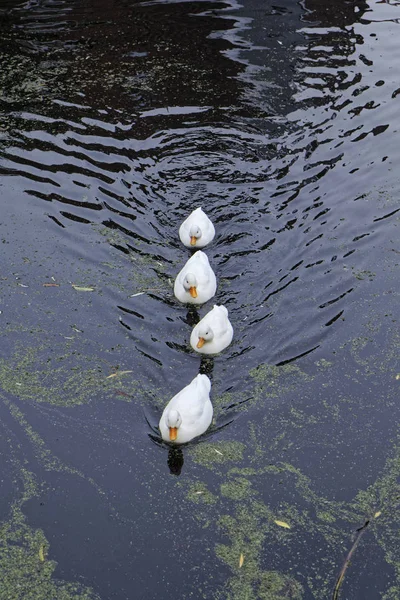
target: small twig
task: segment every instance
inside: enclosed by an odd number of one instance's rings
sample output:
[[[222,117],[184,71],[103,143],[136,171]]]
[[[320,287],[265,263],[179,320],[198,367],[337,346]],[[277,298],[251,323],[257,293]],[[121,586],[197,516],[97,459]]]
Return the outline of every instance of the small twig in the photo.
[[[332,597],[332,600],[338,600],[339,596],[339,592],[345,576],[347,570],[350,564],[351,558],[355,551],[360,540],[362,535],[370,523],[369,519],[365,521],[364,525],[356,530],[357,534],[354,542],[345,560],[342,568],[336,582]]]

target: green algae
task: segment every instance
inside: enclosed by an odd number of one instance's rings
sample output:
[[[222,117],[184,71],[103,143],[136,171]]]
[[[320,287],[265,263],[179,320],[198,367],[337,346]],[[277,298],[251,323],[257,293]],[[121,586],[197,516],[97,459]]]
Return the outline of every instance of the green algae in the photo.
[[[355,498],[353,504],[362,508],[363,512],[372,520],[371,526],[378,543],[385,555],[386,560],[395,570],[397,581],[400,582],[400,541],[398,535],[398,524],[400,517],[400,437],[396,445],[392,456],[387,460],[382,473],[370,487],[359,492]],[[400,593],[400,583],[397,591]]]
[[[202,443],[192,448],[190,452],[193,460],[200,465],[211,468],[220,466],[233,461],[238,462],[243,459],[243,452],[245,447],[243,443],[232,441],[220,441],[222,442],[208,443]]]
[[[30,528],[22,511],[23,503],[40,493],[40,487],[33,474],[20,464],[19,475],[23,481],[24,489],[20,499],[13,502],[8,519],[0,523],[0,594],[3,599],[14,600],[100,600],[99,596],[90,588],[78,583],[62,581],[54,577],[54,572],[58,563],[51,559],[51,548],[42,530]]]
[[[200,504],[206,504],[211,505],[217,503],[217,497],[209,489],[203,482],[195,482],[188,488],[187,492],[187,496],[189,500],[195,503]]]
[[[9,409],[11,414],[25,432],[34,449],[34,454],[45,469],[49,470],[62,471],[67,469],[50,451],[47,447],[44,441],[37,433],[28,422],[21,411],[16,405],[6,400],[3,400],[5,404]]]
[[[285,389],[293,389],[302,382],[312,381],[312,377],[303,371],[297,366],[290,364],[279,366],[272,365],[264,363],[250,370],[250,376],[260,385],[268,384],[268,395],[276,395],[283,385]]]
[[[335,522],[337,518],[335,515],[328,511],[318,511],[320,512],[316,512],[316,517],[322,521],[326,522],[327,523],[331,523]]]
[[[251,483],[249,480],[242,477],[238,477],[225,483],[221,484],[221,495],[234,500],[244,500],[248,498],[251,494]]]
[[[245,403],[248,399],[244,393],[236,393],[226,392],[222,394],[217,394],[213,395],[212,400],[215,411],[217,415],[230,407],[235,408],[235,410],[246,410],[246,405]]]
[[[28,101],[42,102],[47,94],[48,96],[50,82],[53,81],[66,72],[65,68],[59,63],[50,65],[45,62],[41,63],[31,57],[22,55],[13,55],[7,53],[7,55],[0,55],[2,67],[0,78],[0,99],[4,102],[16,105],[22,104]]]
[[[260,423],[250,423],[246,444],[232,441],[201,443],[188,449],[191,459],[200,467],[211,471],[219,480],[219,492],[199,480],[188,485],[187,498],[201,511],[195,515],[208,527],[216,527],[227,541],[216,545],[215,554],[233,572],[223,589],[216,592],[215,598],[235,600],[264,598],[268,600],[303,597],[303,587],[307,585],[314,598],[329,597],[346,548],[350,547],[352,534],[365,518],[381,510],[383,505],[372,488],[359,493],[354,501],[349,503],[338,502],[315,491],[315,481],[294,464],[274,459],[270,448],[280,449],[282,440],[291,428],[300,430],[332,419],[340,424],[348,409],[361,407],[357,398],[349,394],[338,398],[335,404],[322,397],[318,415],[308,413],[300,407],[291,406],[286,420],[279,421],[283,431],[273,439],[265,435],[267,419]],[[331,373],[336,362],[323,359],[316,362],[317,374],[311,377],[299,369],[290,367],[276,368],[265,365],[253,372],[257,401],[291,392],[300,393],[308,383],[322,372],[324,386],[329,389],[336,385]],[[300,536],[317,540],[318,547],[323,548],[322,557],[313,557],[301,582],[292,576],[293,566],[290,571],[269,569],[267,557],[271,554],[285,555]],[[396,554],[397,542],[390,529],[400,517],[397,507],[389,526],[385,521],[395,503],[392,497],[371,529],[384,551],[387,562],[399,570]],[[291,490],[290,498],[276,510],[259,491],[257,481],[266,477],[278,478],[284,489]],[[394,460],[388,480],[376,482],[381,496],[383,487],[399,493],[395,483],[397,472]],[[352,381],[365,376],[365,360],[354,351],[360,373],[351,375]],[[391,600],[396,597],[398,587],[391,587],[383,597]],[[289,532],[273,523],[277,520],[289,522],[292,528]],[[358,350],[367,346],[368,341],[354,342],[351,348]],[[383,362],[378,372],[389,372]],[[239,569],[241,553],[244,557],[243,566]],[[298,503],[307,505],[307,509],[299,509]],[[230,402],[228,398],[220,402],[221,406]]]
[[[225,591],[223,596],[218,594],[217,598],[223,598],[227,600],[241,599],[246,600],[301,600],[303,597],[303,588],[294,578],[289,575],[283,575],[275,571],[266,571],[260,574],[254,586],[252,581],[247,578],[244,570],[242,576],[232,581],[229,589]]]
[[[377,274],[368,270],[356,270],[352,269],[352,270],[353,275],[356,279],[361,280],[367,279],[372,282],[376,275]]]
[[[249,600],[257,600],[261,598],[268,600],[274,600],[278,598],[302,598],[302,586],[290,575],[262,568],[262,553],[268,535],[272,535],[272,515],[266,506],[260,501],[251,501],[245,505],[242,504],[243,498],[240,493],[236,500],[240,502],[235,513],[235,518],[227,514],[220,518],[218,524],[223,533],[232,541],[228,544],[216,544],[216,554],[218,558],[229,566],[233,574],[222,592],[216,597],[224,597],[234,600],[245,598]]]
[[[295,390],[301,385],[309,384],[313,381],[314,376],[306,373],[297,366],[290,364],[279,366],[272,365],[264,363],[255,368],[251,369],[249,373],[254,382],[254,392],[249,404],[258,403],[263,399],[270,398],[276,399],[290,392]]]
[[[317,483],[292,463],[281,461],[266,465],[272,458],[270,448],[277,449],[290,430],[301,430],[331,417],[339,424],[346,404],[356,406],[356,399],[349,395],[333,405],[330,400],[323,399],[321,415],[310,415],[296,407],[290,409],[287,419],[280,418],[281,433],[272,441],[266,436],[267,424],[251,425],[249,443],[227,442],[199,445],[189,452],[198,466],[208,469],[219,478],[216,492],[199,480],[189,488],[187,496],[191,502],[205,508],[204,520],[218,528],[226,543],[218,543],[215,548],[216,555],[232,572],[223,591],[217,592],[215,597],[227,600],[270,600],[300,598],[304,595],[302,585],[284,569],[272,571],[268,561],[275,553],[284,556],[301,536],[314,536],[322,550],[325,561],[314,558],[305,578],[315,598],[328,598],[345,544],[351,544],[351,534],[366,516],[382,512],[370,528],[384,550],[387,562],[395,567],[399,581],[398,550],[395,527],[399,517],[395,496],[398,492],[396,481],[398,471],[394,464],[388,466],[387,477],[376,481],[376,485],[360,492],[352,503],[337,502],[316,492]],[[96,395],[119,390],[133,394],[138,390],[135,382],[122,382],[117,378],[106,380],[108,372],[98,367],[96,358],[83,354],[78,356],[67,350],[60,351],[58,359],[66,364],[57,367],[53,357],[48,364],[35,347],[0,364],[0,382],[4,390],[22,399],[70,406],[90,402]],[[251,371],[255,390],[252,402],[258,404],[269,398],[280,398],[290,392],[300,391],[315,378],[294,365],[275,366],[262,365]],[[49,470],[69,469],[52,455],[16,406],[11,406],[11,413],[27,434],[42,465]],[[155,263],[138,255],[129,259],[136,268],[131,271],[132,293],[155,288],[159,281],[149,269]],[[262,495],[257,486],[257,479],[264,481],[268,475],[270,484],[276,478],[285,490],[290,490],[290,499],[276,507],[269,498]],[[376,371],[376,357],[367,361],[361,352],[369,346],[367,341],[359,345],[353,340],[353,355],[361,374],[360,380]],[[43,561],[49,569],[51,549],[40,532],[32,551],[32,560],[43,570]],[[399,589],[397,585],[389,589],[383,597],[392,600],[399,598]],[[334,363],[323,359],[316,365],[327,374]],[[290,522],[292,530],[287,531],[273,524],[277,519]],[[232,395],[215,399],[217,407],[230,403]],[[34,582],[35,598],[41,599],[41,581]],[[50,588],[46,588],[46,598],[64,598]],[[216,509],[217,517],[211,523],[210,506]],[[113,244],[122,242],[114,236],[107,239]],[[125,281],[119,288],[126,292],[127,285]],[[368,366],[375,371],[362,370],[362,366]],[[90,273],[82,282],[91,282]],[[354,382],[355,373],[348,376]],[[239,567],[241,554],[244,564]],[[41,560],[41,549],[46,561]],[[308,508],[299,508],[305,502]],[[326,569],[324,561],[331,563]]]
[[[128,401],[134,396],[138,398],[139,383],[131,378],[131,372],[119,374],[119,370],[103,366],[97,357],[85,355],[70,348],[67,342],[62,346],[48,350],[45,342],[38,340],[37,347],[30,347],[18,348],[10,358],[0,358],[0,386],[3,391],[24,400],[28,400],[62,406],[71,406],[83,404],[93,401],[101,394],[119,391],[119,398]]]
[[[394,333],[384,353],[364,355],[370,341],[368,337],[351,340],[341,351],[349,349],[356,365],[348,377],[356,386],[353,392],[335,392],[335,400],[329,392],[338,385],[335,376],[336,360],[317,360],[315,374],[310,375],[296,368],[262,366],[250,372],[255,382],[255,398],[259,401],[285,394],[302,396],[310,381],[321,379],[326,392],[321,395],[317,414],[304,409],[304,405],[290,406],[285,419],[275,417],[276,438],[267,435],[272,413],[258,422],[250,422],[246,443],[241,443],[239,452],[233,451],[233,461],[225,461],[214,449],[222,451],[222,444],[217,446],[205,444],[191,451],[192,459],[219,479],[219,493],[213,489],[213,517],[189,492],[187,498],[198,505],[197,517],[220,532],[221,539],[215,546],[216,557],[231,570],[231,575],[214,597],[226,600],[277,600],[302,599],[306,592],[316,599],[330,597],[356,530],[368,521],[368,534],[380,548],[387,566],[392,569],[396,584],[389,580],[387,590],[382,590],[382,598],[393,600],[400,597],[400,545],[398,537],[398,524],[400,517],[400,439],[392,444],[392,450],[383,467],[374,469],[375,482],[360,491],[349,501],[338,500],[322,491],[315,477],[306,473],[293,462],[277,459],[290,432],[305,430],[310,435],[311,429],[325,423],[346,424],[350,430],[357,426],[356,416],[366,404],[357,395],[358,387],[372,371],[391,384],[381,402],[392,407],[398,383],[392,366],[398,353],[398,338]],[[298,548],[306,544],[319,549],[316,554],[304,552],[300,568],[298,562]],[[346,572],[344,586],[360,576],[351,563]],[[282,487],[278,503],[265,492],[270,486],[273,491],[278,483]],[[276,569],[276,557],[282,557],[281,568]],[[280,522],[289,523],[290,529],[283,527]],[[274,569],[268,563],[273,556]]]
[[[23,431],[30,442],[33,454],[39,463],[45,471],[49,471],[67,473],[86,481],[95,489],[99,496],[105,497],[107,493],[96,481],[93,477],[87,476],[80,470],[62,461],[49,449],[44,440],[34,429],[29,423],[21,410],[13,403],[3,398],[4,405],[8,407],[11,415],[20,426]],[[38,494],[39,488],[37,483],[25,468],[20,467],[20,476],[23,477],[24,483],[25,494],[23,498],[24,501]],[[110,513],[115,514],[114,508],[110,507]],[[28,473],[29,477],[25,474]]]
[[[100,597],[91,590],[77,583],[67,583],[53,578],[57,562],[47,559],[50,551],[49,545],[42,531],[29,528],[24,521],[21,515],[15,510],[11,520],[0,527],[0,562],[1,566],[0,577],[1,597],[10,600],[68,600],[94,600]]]
[[[323,561],[313,556],[308,567],[308,584],[315,598],[328,598],[343,549],[350,541],[353,530],[368,516],[381,512],[371,526],[371,531],[382,547],[387,560],[395,568],[399,582],[397,527],[399,522],[398,499],[398,453],[387,463],[382,476],[370,487],[359,492],[352,503],[340,503],[318,492],[318,480],[309,476],[295,465],[276,458],[283,440],[289,438],[291,430],[301,430],[325,420],[340,423],[347,405],[356,406],[356,398],[348,394],[333,405],[330,399],[323,399],[318,417],[296,407],[291,408],[286,419],[275,420],[282,431],[270,440],[267,420],[250,428],[247,444],[232,442],[201,444],[189,452],[196,466],[210,470],[217,482],[213,491],[202,480],[190,485],[187,499],[205,509],[204,518],[210,523],[210,505],[218,512],[214,523],[225,542],[216,545],[215,554],[232,572],[223,591],[217,592],[215,597],[225,600],[278,600],[303,597],[302,585],[283,566],[279,571],[269,564],[276,553],[284,557],[301,537],[315,536],[325,560],[333,564],[324,570]],[[110,372],[98,367],[97,358],[84,353],[77,355],[63,347],[48,361],[44,348],[33,347],[0,362],[0,384],[6,392],[25,400],[70,406],[91,402],[98,396],[119,390],[134,396],[139,386],[131,377],[106,379]],[[13,527],[19,527],[20,535],[13,538],[5,531],[6,544],[10,547],[10,555],[4,559],[5,565],[17,565],[16,576],[4,582],[10,600],[27,573],[33,584],[24,588],[24,598],[40,600],[93,597],[89,590],[79,592],[73,585],[51,580],[55,564],[51,560],[51,550],[42,532],[28,528],[21,512],[15,509],[12,521]],[[103,60],[100,76],[91,59],[85,63],[86,51],[75,62],[74,79],[77,90],[84,82],[86,88],[98,89],[98,80],[106,89],[122,83],[127,92],[150,91],[171,78],[170,70],[148,61],[150,75],[138,74],[130,78],[116,73],[113,65]],[[312,381],[312,377],[293,365],[280,366],[262,365],[251,372],[255,389],[251,404],[259,404],[267,399],[284,397],[288,392],[302,392],[302,386]],[[21,64],[9,62],[9,78],[6,101],[34,100],[42,103],[49,91],[45,86],[54,64],[45,77],[30,58]],[[114,283],[114,288],[124,291],[132,284],[131,294],[157,288],[159,280],[150,269],[162,269],[149,258],[129,255],[133,267],[129,282]],[[16,405],[9,405],[11,413],[28,437],[41,464],[48,470],[70,469],[50,453],[44,441],[34,430]],[[360,352],[368,347],[367,343],[353,349],[353,356],[361,371],[360,380],[376,372],[376,353],[368,359]],[[282,487],[281,498],[288,498],[277,506],[270,497],[260,491],[259,480],[272,486],[277,479]],[[24,470],[28,496],[38,490],[38,483]],[[126,237],[113,235],[106,228],[108,243],[126,246]],[[387,590],[383,600],[399,600],[399,589],[398,585]],[[273,525],[276,519],[290,521],[292,528],[290,532]],[[352,273],[358,279],[373,278],[374,274],[360,271]],[[327,374],[333,363],[325,364],[322,359],[318,365]],[[215,400],[218,407],[230,401],[230,397]],[[14,556],[11,551],[20,546],[23,552]],[[81,283],[92,283],[88,272]],[[46,577],[35,577],[35,569]],[[356,374],[350,373],[349,379],[354,382]],[[11,82],[17,70],[21,75]],[[239,567],[241,554],[244,564]],[[120,395],[121,401],[129,397]]]
[[[269,571],[271,572],[262,573],[260,579],[260,584],[258,588],[258,598],[261,600],[280,600],[285,597],[289,600],[300,600],[303,596],[303,587],[293,578],[287,575],[286,576],[274,571]]]
[[[298,538],[300,531],[311,530],[311,518],[288,503],[282,503],[278,512],[263,501],[259,493],[245,477],[232,477],[232,473],[228,470],[227,480],[221,483],[217,506],[217,527],[228,541],[224,543],[218,543],[215,548],[216,556],[232,570],[232,576],[216,597],[240,600],[246,597],[250,600],[284,598],[302,598],[302,584],[288,573],[271,571],[264,564],[269,552],[275,553],[284,552],[284,548]],[[278,526],[277,521],[291,522],[291,530]],[[241,554],[244,556],[243,566],[239,567]],[[262,474],[253,472],[248,475],[252,477]],[[274,473],[269,468],[268,473]],[[263,474],[268,471],[262,469]],[[237,472],[237,468],[231,470]],[[331,532],[327,532],[328,538]]]

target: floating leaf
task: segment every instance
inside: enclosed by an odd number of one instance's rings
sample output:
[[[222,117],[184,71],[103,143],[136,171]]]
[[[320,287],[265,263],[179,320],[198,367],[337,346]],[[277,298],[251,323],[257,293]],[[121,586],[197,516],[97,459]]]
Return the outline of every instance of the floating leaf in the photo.
[[[77,291],[87,292],[91,292],[94,291],[94,288],[90,287],[76,286],[78,285],[72,284],[72,287]]]
[[[130,370],[125,370],[127,371],[118,371],[106,377],[107,378],[111,378],[115,377],[119,375],[128,374],[126,373],[131,373],[134,371]]]
[[[223,456],[223,453],[216,449],[214,449],[216,453],[222,456]]]
[[[400,373],[398,374],[397,374],[395,378],[396,380],[400,380]]]
[[[59,284],[55,283],[45,283],[44,282],[43,287],[59,287]]]
[[[374,515],[374,518],[377,518],[382,514],[381,511],[377,511]]]
[[[289,529],[292,527],[286,522],[278,520],[274,520],[275,524],[276,524],[281,527]]]
[[[134,294],[133,294],[129,297],[133,297],[131,298],[138,296],[143,295],[146,293],[144,292],[139,292]]]
[[[46,561],[45,560],[44,551],[44,546],[42,545],[40,545],[38,555],[39,553],[39,560],[42,562]]]

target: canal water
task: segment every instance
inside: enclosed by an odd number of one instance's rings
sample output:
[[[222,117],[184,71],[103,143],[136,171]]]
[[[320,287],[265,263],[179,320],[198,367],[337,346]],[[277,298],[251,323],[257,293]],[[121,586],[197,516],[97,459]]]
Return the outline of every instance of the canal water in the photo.
[[[0,600],[190,600],[399,600],[400,593],[398,522],[400,518],[399,353],[400,80],[398,75],[400,7],[398,1],[246,1],[2,0],[0,7],[0,334]],[[200,205],[216,226],[215,240],[205,249],[218,281],[216,296],[196,311],[175,300],[173,280],[191,253],[178,239],[179,224]],[[157,424],[165,403],[201,371],[211,377],[214,420],[208,434],[174,451],[160,440]],[[234,328],[233,343],[218,356],[203,359],[189,347],[191,326],[216,303],[226,305]]]

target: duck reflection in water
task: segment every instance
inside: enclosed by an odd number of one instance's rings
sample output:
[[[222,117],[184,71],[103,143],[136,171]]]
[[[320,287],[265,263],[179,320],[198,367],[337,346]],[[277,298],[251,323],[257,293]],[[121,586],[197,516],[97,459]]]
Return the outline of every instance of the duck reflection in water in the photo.
[[[186,321],[189,326],[193,328],[200,321],[200,317],[197,309],[195,305],[190,305],[186,316]]]
[[[170,474],[178,476],[180,475],[184,463],[184,459],[183,452],[180,448],[170,448],[168,453],[168,457],[167,462],[170,472]]]
[[[202,356],[200,364],[199,373],[207,375],[212,382],[214,364],[214,358],[209,356]]]

